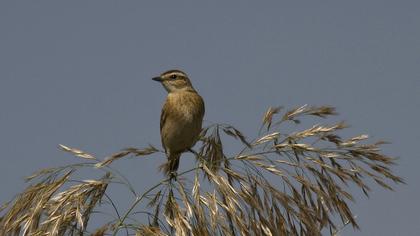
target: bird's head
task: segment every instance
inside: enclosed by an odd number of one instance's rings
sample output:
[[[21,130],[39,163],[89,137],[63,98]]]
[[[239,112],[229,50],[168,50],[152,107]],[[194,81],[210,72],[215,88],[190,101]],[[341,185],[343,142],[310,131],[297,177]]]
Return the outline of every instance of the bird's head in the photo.
[[[194,90],[190,81],[186,73],[183,72],[179,70],[170,70],[163,73],[159,76],[158,77],[154,77],[153,80],[156,81],[160,82],[163,86],[168,92],[168,93],[186,90]]]

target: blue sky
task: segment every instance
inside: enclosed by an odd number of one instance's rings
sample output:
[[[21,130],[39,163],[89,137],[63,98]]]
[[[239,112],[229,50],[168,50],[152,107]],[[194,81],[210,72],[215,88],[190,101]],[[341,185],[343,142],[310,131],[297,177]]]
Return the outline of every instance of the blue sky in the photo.
[[[189,74],[194,85],[206,101],[206,122],[221,122],[232,123],[250,137],[256,134],[263,114],[268,106],[280,105],[290,107],[306,104],[336,106],[341,118],[351,124],[350,134],[368,133],[374,139],[385,139],[393,143],[385,147],[384,153],[401,158],[394,171],[406,179],[408,185],[396,186],[396,192],[385,191],[375,187],[369,200],[355,189],[356,203],[353,207],[363,231],[354,231],[348,226],[341,235],[419,235],[420,189],[418,167],[420,163],[417,147],[420,140],[419,124],[420,112],[420,3],[416,1],[295,1],[240,2],[154,1],[147,3],[138,1],[4,1],[0,2],[0,148],[0,185],[7,190],[0,193],[0,203],[8,200],[25,187],[23,177],[40,168],[73,163],[77,160],[57,149],[59,143],[83,149],[101,158],[128,146],[143,147],[150,143],[160,147],[159,120],[161,105],[166,95],[165,90],[149,79],[167,69],[180,68]],[[126,159],[115,166],[136,182],[139,189],[152,185],[150,180],[160,176],[156,168],[164,159]],[[124,198],[116,193],[115,198]]]

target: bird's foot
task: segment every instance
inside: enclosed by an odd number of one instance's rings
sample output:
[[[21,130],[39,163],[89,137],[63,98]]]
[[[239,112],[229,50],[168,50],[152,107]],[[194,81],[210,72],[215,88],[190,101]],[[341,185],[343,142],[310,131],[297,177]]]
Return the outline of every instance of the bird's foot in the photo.
[[[174,180],[177,181],[177,172],[176,171],[172,171],[169,173],[170,181]]]

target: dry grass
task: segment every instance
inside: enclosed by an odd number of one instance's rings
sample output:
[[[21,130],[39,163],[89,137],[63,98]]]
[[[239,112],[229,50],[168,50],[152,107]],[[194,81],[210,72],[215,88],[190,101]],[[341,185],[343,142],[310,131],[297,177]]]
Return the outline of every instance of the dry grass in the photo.
[[[390,182],[403,183],[402,179],[391,172],[390,166],[394,164],[395,159],[380,153],[380,146],[385,142],[367,143],[368,135],[360,135],[346,139],[341,138],[337,133],[348,127],[342,122],[330,125],[315,124],[307,128],[286,134],[282,127],[289,122],[300,124],[300,119],[309,116],[325,118],[336,114],[333,107],[314,107],[302,106],[280,114],[282,108],[271,108],[264,114],[260,135],[251,141],[247,141],[243,134],[232,126],[219,124],[208,127],[203,130],[195,168],[179,173],[176,181],[162,180],[141,194],[137,194],[127,180],[125,185],[135,196],[131,207],[114,221],[105,223],[102,227],[94,230],[92,235],[117,235],[120,230],[128,235],[320,235],[328,232],[332,235],[337,235],[342,226],[349,224],[358,229],[357,220],[348,205],[354,199],[348,188],[352,185],[360,188],[367,196],[370,190],[368,184],[374,183],[391,190]],[[116,178],[125,179],[108,166],[114,161],[130,155],[144,156],[160,151],[152,146],[142,149],[128,148],[101,161],[88,153],[61,145],[62,149],[90,162],[63,167],[43,170],[30,177],[31,185],[11,202],[0,207],[3,213],[0,219],[0,235],[88,235],[87,226],[93,211],[106,196],[106,188]],[[81,166],[109,171],[104,177],[97,180],[84,180],[72,185],[70,179]],[[234,155],[226,155],[222,142],[222,135],[232,136],[242,143],[243,148]],[[134,211],[147,203],[146,208],[141,210],[148,213],[150,221],[144,224],[134,223],[130,220],[134,215]]]

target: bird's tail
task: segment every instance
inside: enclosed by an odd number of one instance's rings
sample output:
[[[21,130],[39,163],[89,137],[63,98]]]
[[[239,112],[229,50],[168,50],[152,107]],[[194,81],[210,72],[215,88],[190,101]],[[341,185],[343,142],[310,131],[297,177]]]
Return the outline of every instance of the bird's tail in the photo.
[[[164,174],[168,176],[172,179],[172,178],[176,177],[176,171],[178,170],[181,153],[177,153],[173,154],[168,154],[168,161],[160,166],[160,168],[164,173]]]

